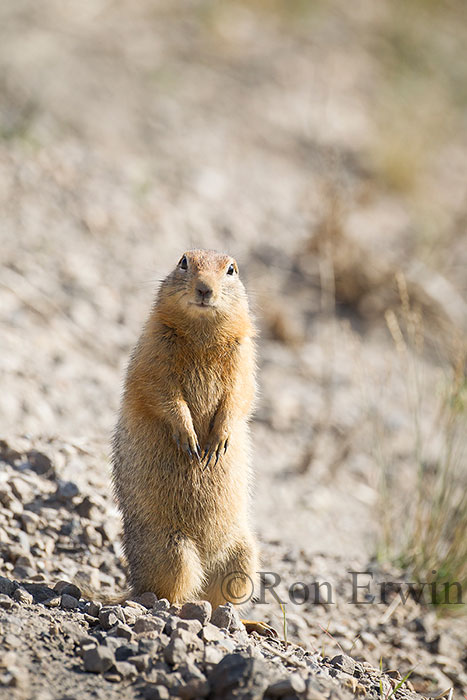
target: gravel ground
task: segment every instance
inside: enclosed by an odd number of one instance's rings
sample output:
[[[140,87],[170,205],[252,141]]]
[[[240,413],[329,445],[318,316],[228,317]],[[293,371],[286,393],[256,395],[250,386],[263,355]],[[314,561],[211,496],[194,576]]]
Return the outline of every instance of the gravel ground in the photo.
[[[1,658],[0,691],[13,698],[110,698],[119,696],[151,698],[181,697],[238,698],[288,697],[313,698],[364,696],[380,698],[380,680],[386,697],[410,670],[411,676],[396,693],[396,698],[420,697],[413,691],[428,692],[435,688],[465,687],[463,629],[438,619],[407,594],[407,586],[402,582],[402,598],[394,583],[404,581],[400,572],[357,558],[314,553],[272,541],[262,541],[263,591],[248,612],[249,617],[267,622],[278,632],[278,638],[247,634],[233,605],[211,611],[209,602],[194,602],[179,608],[149,593],[133,601],[123,601],[125,585],[124,563],[121,558],[120,523],[106,484],[93,477],[96,457],[91,447],[54,441],[43,444],[24,439],[13,445],[1,443],[0,517],[2,576],[0,580],[0,630]],[[392,585],[382,597],[379,584],[390,581]],[[284,602],[286,628],[278,601]],[[366,594],[376,596],[372,604]]]

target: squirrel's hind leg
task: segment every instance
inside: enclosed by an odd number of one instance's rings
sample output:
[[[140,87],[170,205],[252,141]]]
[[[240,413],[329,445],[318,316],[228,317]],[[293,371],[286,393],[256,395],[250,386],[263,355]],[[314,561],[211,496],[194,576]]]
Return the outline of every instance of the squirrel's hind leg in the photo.
[[[251,535],[247,534],[236,539],[220,552],[217,557],[211,560],[207,568],[207,582],[202,592],[202,596],[210,601],[213,609],[222,604],[231,602],[241,608],[248,605],[258,593],[258,573],[259,563],[256,543]]]
[[[172,603],[181,603],[199,598],[203,586],[204,576],[202,566],[196,545],[188,538],[180,532],[158,532],[156,539],[152,529],[144,541],[140,541],[140,546],[135,546],[135,537],[130,538],[131,545],[125,548],[130,570],[130,582],[132,590],[135,594],[151,591],[155,593],[159,599],[166,598]]]

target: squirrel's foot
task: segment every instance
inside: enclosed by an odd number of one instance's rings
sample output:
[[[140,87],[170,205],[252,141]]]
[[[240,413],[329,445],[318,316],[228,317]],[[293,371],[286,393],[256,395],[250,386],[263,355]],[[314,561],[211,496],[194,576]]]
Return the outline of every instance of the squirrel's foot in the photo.
[[[197,436],[194,430],[179,429],[174,432],[174,439],[178,447],[187,453],[191,460],[196,457],[200,462],[202,458],[201,453],[201,448],[199,444]]]
[[[214,466],[216,465],[221,455],[227,451],[229,439],[228,436],[217,439],[213,437],[210,438],[208,443],[205,448],[202,458],[203,462],[207,458],[205,468],[207,468],[213,457],[215,454],[215,459]]]
[[[278,638],[278,634],[275,629],[274,629],[266,623],[261,621],[249,620],[241,619],[246,629],[247,633],[252,634],[250,633],[255,632],[261,636],[269,637]]]

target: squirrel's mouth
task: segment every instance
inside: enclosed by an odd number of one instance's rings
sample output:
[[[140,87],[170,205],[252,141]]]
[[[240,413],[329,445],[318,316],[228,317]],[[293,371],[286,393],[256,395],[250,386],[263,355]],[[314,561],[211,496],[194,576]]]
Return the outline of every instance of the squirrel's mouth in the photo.
[[[211,303],[207,302],[199,301],[201,302],[189,302],[190,304],[199,308],[206,309],[211,309],[215,308],[215,305]]]

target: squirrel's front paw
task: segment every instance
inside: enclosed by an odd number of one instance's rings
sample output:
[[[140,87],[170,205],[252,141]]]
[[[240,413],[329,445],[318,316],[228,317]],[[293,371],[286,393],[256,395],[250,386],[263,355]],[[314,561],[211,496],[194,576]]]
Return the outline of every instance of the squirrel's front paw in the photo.
[[[210,435],[202,457],[203,461],[207,458],[205,467],[206,469],[215,453],[215,459],[214,466],[216,465],[221,455],[226,453],[229,442],[229,436],[228,431],[224,430],[218,433],[211,433]]]
[[[182,428],[174,431],[174,439],[177,445],[188,454],[190,458],[197,457],[198,460],[201,460],[201,450],[196,433],[192,430]]]

